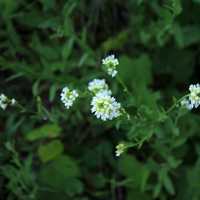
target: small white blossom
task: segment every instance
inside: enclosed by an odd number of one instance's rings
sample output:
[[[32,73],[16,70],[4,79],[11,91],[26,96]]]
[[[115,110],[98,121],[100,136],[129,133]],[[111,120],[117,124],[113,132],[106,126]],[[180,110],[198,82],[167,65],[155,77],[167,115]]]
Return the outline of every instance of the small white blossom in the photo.
[[[0,97],[0,107],[4,110],[7,108],[9,101],[7,97],[8,96],[6,96],[3,94],[1,94]]]
[[[194,108],[197,108],[200,104],[200,84],[195,84],[197,85],[190,85],[190,88],[189,86],[190,93],[189,98],[191,105],[193,105]]]
[[[1,107],[4,111],[9,105],[14,106],[16,104],[16,100],[13,98],[14,99],[9,99],[6,95],[2,94],[0,96],[0,109]]]
[[[186,98],[181,101],[181,106],[182,106],[189,110],[192,110],[193,106],[188,99],[187,100]]]
[[[16,105],[17,101],[13,98],[11,100],[11,104],[12,106]]]
[[[198,108],[200,105],[200,84],[192,84],[191,86],[190,84],[189,90],[190,92],[187,97],[182,100],[181,105],[185,107],[190,110],[192,110],[194,108]]]
[[[103,91],[96,94],[93,98],[91,104],[92,105],[91,112],[95,114],[98,119],[100,119],[104,121],[109,120],[111,120],[120,116],[121,114],[121,104],[117,102],[116,102],[115,98],[110,96],[107,91]]]
[[[106,68],[108,74],[113,77],[114,77],[116,76],[118,72],[116,68],[117,65],[119,65],[119,62],[117,58],[115,58],[115,55],[112,55],[108,56],[104,59],[102,59],[102,63],[105,67],[105,70]]]
[[[102,91],[106,91],[111,94],[111,92],[112,91],[108,90],[108,85],[107,85],[105,80],[103,79],[95,79],[91,81],[90,81],[88,85],[88,87],[89,91],[93,92],[95,94]]]
[[[115,153],[118,158],[122,153],[124,153],[127,148],[127,146],[123,143],[121,143],[116,146],[116,150]]]
[[[71,90],[67,87],[65,87],[62,89],[61,96],[61,100],[67,109],[69,109],[73,104],[77,97],[79,96],[77,91],[75,90]]]

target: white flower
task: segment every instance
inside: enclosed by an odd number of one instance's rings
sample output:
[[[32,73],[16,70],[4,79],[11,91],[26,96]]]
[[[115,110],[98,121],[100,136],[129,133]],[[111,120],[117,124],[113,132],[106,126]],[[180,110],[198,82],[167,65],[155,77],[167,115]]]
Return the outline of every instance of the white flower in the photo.
[[[189,99],[191,104],[192,104],[194,108],[197,108],[200,104],[200,84],[195,84],[197,85],[190,85],[189,89],[190,91]]]
[[[15,105],[17,101],[13,98],[9,101],[11,101],[11,105],[14,106]]]
[[[188,99],[187,100],[186,98],[181,101],[181,106],[182,106],[189,110],[192,110],[193,106]]]
[[[119,65],[119,62],[117,58],[115,58],[115,55],[111,55],[109,56],[108,56],[104,59],[102,59],[102,63],[105,67],[107,71],[107,72],[110,76],[115,77],[117,75],[118,71],[116,70],[116,66]]]
[[[192,110],[194,108],[198,108],[200,105],[200,84],[192,84],[191,86],[190,84],[189,90],[190,92],[187,97],[186,97],[182,100],[181,105],[185,107],[190,110]]]
[[[106,91],[110,94],[112,93],[110,92],[112,91],[108,90],[108,85],[107,85],[105,80],[103,79],[95,79],[91,81],[90,81],[88,85],[88,89],[95,94],[102,91]]]
[[[2,94],[0,96],[0,109],[1,107],[4,111],[10,104],[10,106],[14,106],[16,104],[16,100],[13,98],[14,99],[9,99],[6,95]]]
[[[103,91],[98,93],[93,97],[91,104],[92,105],[91,112],[95,114],[98,119],[100,119],[104,121],[109,120],[111,120],[120,116],[121,114],[121,104],[116,102],[115,98],[110,96],[107,91]]]
[[[115,153],[118,158],[122,153],[124,153],[127,148],[127,146],[123,143],[121,143],[116,146],[116,150]]]
[[[69,109],[73,104],[77,97],[79,96],[77,91],[75,90],[71,90],[67,87],[65,87],[62,89],[61,96],[61,100],[67,109]]]
[[[3,94],[1,94],[0,97],[0,107],[4,110],[7,108],[9,101],[7,97],[8,96],[6,96]]]

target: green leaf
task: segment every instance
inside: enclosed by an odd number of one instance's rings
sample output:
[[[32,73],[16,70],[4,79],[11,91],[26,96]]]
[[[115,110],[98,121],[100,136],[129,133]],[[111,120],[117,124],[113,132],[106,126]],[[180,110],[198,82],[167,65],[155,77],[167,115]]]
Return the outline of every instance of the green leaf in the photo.
[[[178,188],[177,200],[187,200],[189,199],[196,200],[200,199],[200,192],[199,188],[200,184],[200,159],[198,159],[194,166],[188,167],[184,167],[183,170],[180,171],[179,176],[177,180]]]
[[[107,52],[114,49],[119,49],[123,47],[125,43],[129,40],[129,31],[127,30],[120,32],[117,36],[109,38],[104,42],[103,41],[102,47],[103,51]]]
[[[59,155],[63,153],[64,149],[64,147],[62,143],[59,140],[55,140],[45,145],[40,146],[38,150],[38,153],[39,157],[42,162],[46,162],[54,159]]]
[[[39,176],[39,180],[41,187],[49,187],[56,191],[57,192],[64,192],[71,196],[82,193],[83,189],[83,186],[81,182],[78,177],[80,176],[80,172],[79,167],[76,162],[69,157],[65,155],[60,155],[62,156],[59,156],[55,159],[47,164],[44,165],[41,170]]]
[[[71,55],[75,40],[73,37],[69,39],[69,41],[64,44],[62,52],[62,56],[65,61],[67,60],[70,55]]]
[[[139,57],[134,59],[124,56],[120,58],[120,68],[119,72],[121,77],[128,83],[130,84],[131,83],[134,88],[135,89],[143,87],[141,86],[146,86],[150,84],[152,81],[152,75],[151,66],[152,64],[150,59],[148,55],[144,54]]]
[[[43,5],[45,11],[51,9],[53,9],[55,6],[55,2],[56,4],[55,0],[40,0]]]
[[[119,171],[128,179],[130,179],[130,184],[128,184],[129,187],[138,188],[142,191],[143,191],[147,183],[148,177],[149,179],[150,172],[148,168],[143,164],[136,160],[133,156],[125,155],[124,156],[123,155],[119,161]]]
[[[58,86],[55,84],[51,86],[49,90],[49,101],[52,102],[53,102],[54,98],[55,100],[57,89],[58,91]]]
[[[26,134],[26,139],[30,141],[34,141],[39,139],[50,138],[54,138],[58,136],[59,136],[60,132],[61,132],[61,128],[56,124],[46,124],[39,128],[33,130]]]
[[[175,194],[175,190],[172,182],[169,176],[167,174],[164,176],[163,183],[165,188],[169,194],[174,195]]]

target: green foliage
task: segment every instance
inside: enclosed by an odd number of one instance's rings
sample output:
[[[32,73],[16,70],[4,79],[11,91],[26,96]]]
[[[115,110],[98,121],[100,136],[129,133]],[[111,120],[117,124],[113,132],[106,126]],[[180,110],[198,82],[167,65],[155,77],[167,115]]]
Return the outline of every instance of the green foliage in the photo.
[[[200,117],[198,109],[190,112],[177,106],[180,98],[186,94],[190,84],[199,82],[200,24],[200,0],[170,0],[166,1],[154,0],[129,0],[125,1],[115,0],[110,1],[102,0],[40,0],[36,1],[24,0],[0,0],[0,94],[4,93],[19,102],[15,107],[9,107],[4,111],[0,109],[0,199],[19,200],[130,200],[172,199],[181,200],[200,200],[200,142],[199,131]],[[94,117],[90,111],[90,102],[91,98],[86,90],[88,82],[95,78],[104,78],[118,101],[123,105],[123,116],[113,121],[102,122]],[[104,56],[113,53],[119,58],[118,75],[115,79],[107,76],[101,68],[101,60]],[[77,89],[80,95],[73,107],[68,110],[60,103],[60,91],[65,86]],[[125,142],[127,146],[126,153],[119,158],[115,156],[115,146],[120,142]]]
[[[41,160],[41,161],[46,162],[53,159],[62,153],[64,149],[63,145],[59,140],[55,140],[45,145],[40,146],[38,150],[38,154]]]
[[[30,155],[24,162],[20,161],[18,153],[16,151],[13,146],[9,143],[8,144],[7,142],[6,147],[10,153],[12,153],[11,161],[0,168],[1,174],[7,178],[8,182],[5,187],[7,188],[10,193],[8,197],[8,199],[13,199],[14,197],[18,199],[29,200],[34,199],[36,198],[37,190],[37,185],[35,185],[35,176],[32,169],[32,158]]]
[[[119,162],[119,171],[127,178],[128,182],[127,187],[138,189],[142,192],[143,190],[144,192],[147,183],[150,172],[148,168],[146,166],[139,162],[133,157],[127,155],[123,157],[122,157]]]
[[[80,173],[79,167],[77,165],[71,158],[65,155],[64,155],[55,159],[50,163],[45,165],[41,170],[39,174],[39,181],[41,185],[41,188],[47,188],[47,191],[45,191],[41,190],[41,195],[47,195],[48,190],[53,193],[57,193],[54,195],[58,195],[60,198],[65,197],[71,197],[77,194],[81,194],[83,190],[83,186],[79,179]]]
[[[34,141],[40,139],[49,138],[53,138],[59,136],[61,130],[59,126],[55,124],[46,124],[48,125],[44,125],[41,127],[31,131],[32,132],[28,132],[26,135],[27,140],[32,141]]]

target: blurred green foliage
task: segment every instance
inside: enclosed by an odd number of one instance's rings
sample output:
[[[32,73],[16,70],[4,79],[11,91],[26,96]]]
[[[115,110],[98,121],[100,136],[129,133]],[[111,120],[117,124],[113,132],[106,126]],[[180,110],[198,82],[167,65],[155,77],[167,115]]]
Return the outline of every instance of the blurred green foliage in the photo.
[[[0,0],[0,84],[1,92],[17,99],[25,108],[28,112],[22,112],[18,109],[12,108],[0,112],[0,195],[2,199],[15,200],[42,200],[47,198],[51,200],[149,200],[153,199],[200,200],[200,141],[199,130],[200,118],[198,110],[184,115],[185,111],[179,109],[168,116],[165,111],[173,102],[173,97],[180,97],[185,94],[190,83],[195,83],[199,81],[200,29],[200,0],[129,0],[125,1],[114,0]],[[132,116],[131,125],[123,121],[115,122],[101,122],[97,120],[90,114],[89,102],[87,98],[78,102],[71,110],[65,110],[60,102],[60,91],[64,85],[74,86],[83,92],[87,86],[88,81],[96,77],[106,78],[115,95]],[[120,75],[133,95],[129,97],[123,93],[123,88],[113,79],[109,79],[100,68],[100,59],[109,53],[116,53],[119,57],[120,65],[118,69]],[[122,140],[129,140],[137,145],[119,158],[116,159],[114,151],[116,144]]]

